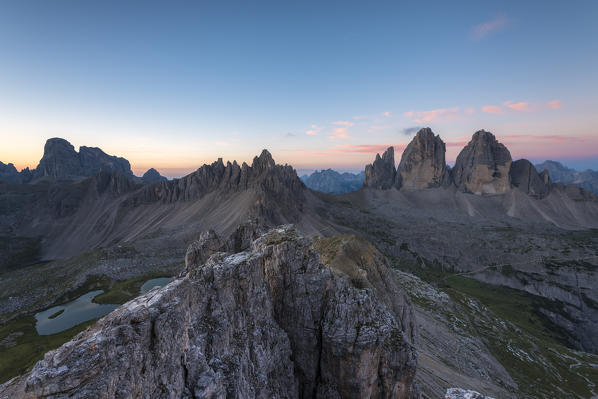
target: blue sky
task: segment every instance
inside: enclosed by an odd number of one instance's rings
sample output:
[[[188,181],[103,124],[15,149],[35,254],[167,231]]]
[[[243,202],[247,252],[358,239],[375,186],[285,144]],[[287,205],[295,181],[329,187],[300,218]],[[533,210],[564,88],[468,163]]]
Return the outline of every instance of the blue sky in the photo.
[[[180,175],[219,157],[248,161],[263,148],[269,148],[279,162],[287,162],[299,169],[323,168],[360,169],[384,146],[394,145],[399,155],[416,127],[429,126],[447,142],[447,160],[452,160],[470,135],[482,127],[493,132],[509,146],[514,157],[567,159],[598,167],[598,116],[598,1],[461,2],[303,2],[299,4],[231,2],[168,2],[7,1],[0,5],[0,134],[9,144],[0,148],[0,161],[35,167],[48,137],[61,136],[78,145],[99,146],[107,152],[128,158],[137,172],[153,166],[170,176]]]

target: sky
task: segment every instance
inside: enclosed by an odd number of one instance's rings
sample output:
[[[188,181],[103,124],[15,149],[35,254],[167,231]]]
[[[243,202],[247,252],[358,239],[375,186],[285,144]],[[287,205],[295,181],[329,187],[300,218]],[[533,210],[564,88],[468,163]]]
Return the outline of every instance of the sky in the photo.
[[[49,1],[0,1],[0,161],[13,163],[19,169],[38,165],[46,138],[64,137],[77,148],[82,145],[102,148],[105,152],[127,158],[138,176],[152,166],[168,177],[181,176],[217,159],[249,161],[267,147],[278,163],[287,163],[304,172],[315,169],[360,170],[388,146],[395,145],[396,161],[419,127],[430,126],[447,144],[447,162],[452,163],[473,133],[481,128],[492,132],[509,148],[514,159],[559,159],[576,168],[598,168],[598,1],[429,1],[355,2],[347,1],[257,2]]]

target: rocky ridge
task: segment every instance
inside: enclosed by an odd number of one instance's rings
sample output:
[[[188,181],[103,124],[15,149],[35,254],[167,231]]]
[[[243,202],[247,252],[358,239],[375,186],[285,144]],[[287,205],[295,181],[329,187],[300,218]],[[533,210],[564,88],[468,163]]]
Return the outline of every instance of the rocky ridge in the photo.
[[[357,287],[320,262],[320,258],[311,241],[302,237],[289,225],[270,231],[253,240],[245,250],[234,254],[221,252],[213,253],[203,265],[190,268],[185,274],[164,287],[156,289],[127,303],[58,349],[47,353],[30,373],[0,386],[0,397],[29,398],[86,398],[172,397],[205,398],[209,397],[352,398],[415,398],[417,393],[413,383],[417,355],[410,341],[408,328],[382,295],[393,294],[381,290]]]
[[[575,184],[584,189],[593,192],[594,194],[598,194],[598,171],[589,169],[583,171],[579,171],[566,167],[559,162],[548,160],[540,164],[535,165],[535,168],[540,172],[546,171],[550,176],[553,182],[557,183],[561,183],[565,185]]]
[[[499,143],[493,134],[484,130],[476,132],[469,143],[462,150],[457,157],[455,165],[451,170],[445,163],[445,144],[439,136],[434,134],[430,128],[421,128],[402,154],[398,168],[394,168],[394,149],[390,146],[381,158],[377,153],[374,163],[366,166],[364,187],[378,189],[392,189],[417,190],[440,187],[447,188],[453,186],[459,191],[479,195],[487,195],[504,194],[516,188],[537,199],[543,199],[556,189],[576,201],[597,201],[598,197],[580,186],[573,184],[566,185],[560,183],[554,184],[548,171],[537,172],[536,168],[527,160],[523,159],[513,162],[509,151],[503,144]]]

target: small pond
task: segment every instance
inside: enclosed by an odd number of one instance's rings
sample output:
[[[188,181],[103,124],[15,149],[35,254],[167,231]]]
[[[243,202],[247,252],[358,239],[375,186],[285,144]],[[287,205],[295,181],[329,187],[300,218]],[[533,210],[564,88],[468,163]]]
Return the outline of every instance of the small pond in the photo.
[[[169,283],[173,279],[168,277],[164,277],[162,278],[157,278],[146,281],[141,287],[140,290],[140,294],[142,295],[148,292],[153,288],[156,287],[160,287],[164,286]]]
[[[91,299],[104,292],[101,290],[96,290],[88,293],[66,304],[53,307],[38,313],[35,315],[36,323],[36,329],[39,335],[46,335],[55,334],[73,327],[86,321],[101,317],[115,310],[120,305],[112,304],[101,304],[93,303]]]

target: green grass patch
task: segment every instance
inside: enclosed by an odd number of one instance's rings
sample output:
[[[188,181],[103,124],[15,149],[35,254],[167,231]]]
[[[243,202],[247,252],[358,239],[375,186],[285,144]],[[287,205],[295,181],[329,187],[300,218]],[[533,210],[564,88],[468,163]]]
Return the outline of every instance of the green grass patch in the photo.
[[[122,304],[138,296],[142,285],[147,281],[151,279],[163,277],[172,277],[160,272],[151,272],[128,280],[112,282],[108,287],[104,289],[105,292],[97,296],[92,301],[99,304]]]
[[[555,343],[564,345],[568,344],[567,335],[544,315],[538,309],[543,308],[566,316],[561,303],[521,291],[502,286],[496,286],[458,275],[451,275],[444,279],[447,293],[451,294],[451,290],[466,294],[478,300],[498,316],[511,322],[529,334]]]
[[[51,335],[38,335],[35,328],[35,318],[29,315],[20,317],[0,326],[0,384],[14,377],[22,374],[30,370],[36,362],[43,358],[44,354],[48,351],[57,348],[74,337],[78,333],[93,324],[97,320],[91,320],[59,333]]]

